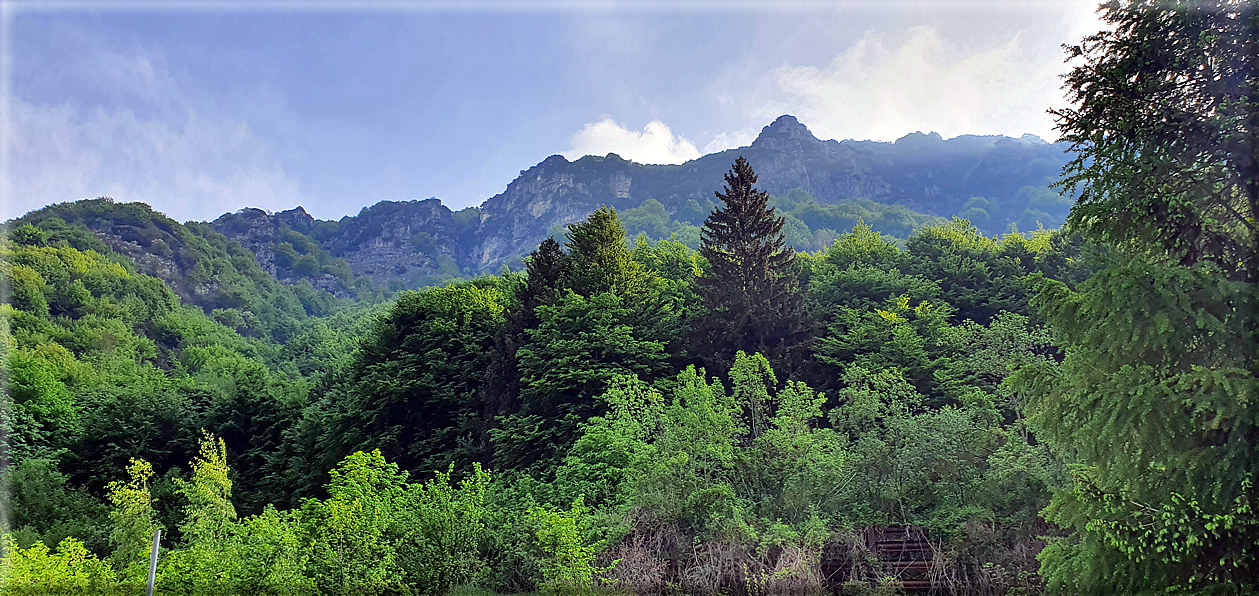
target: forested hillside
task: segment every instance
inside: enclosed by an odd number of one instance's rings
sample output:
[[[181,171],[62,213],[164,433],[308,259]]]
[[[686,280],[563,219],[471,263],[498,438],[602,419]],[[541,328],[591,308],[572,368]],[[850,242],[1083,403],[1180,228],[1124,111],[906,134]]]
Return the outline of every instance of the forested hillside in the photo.
[[[391,577],[424,588],[471,580],[476,569],[453,564],[448,578],[422,579],[432,560],[363,550],[350,561],[315,562],[319,541],[351,538],[324,535],[344,489],[379,494],[380,519],[344,518],[346,532],[400,532],[395,525],[434,506],[425,499],[457,499],[455,519],[412,521],[456,531],[461,515],[474,515],[484,532],[449,556],[482,556],[479,581],[497,589],[518,590],[566,580],[534,534],[558,523],[591,525],[556,548],[585,548],[598,539],[643,561],[619,564],[609,572],[627,582],[672,558],[698,558],[700,567],[662,573],[637,590],[669,582],[692,589],[737,587],[745,565],[771,573],[785,556],[800,557],[792,582],[822,585],[816,562],[823,546],[866,524],[927,523],[943,538],[966,539],[962,522],[974,514],[1004,520],[1002,541],[1032,542],[1037,500],[1061,468],[1022,436],[1017,401],[1002,385],[1008,358],[1042,359],[1055,351],[1029,311],[1025,274],[1040,271],[1058,278],[1082,275],[1067,259],[1079,252],[1052,232],[992,240],[962,221],[924,228],[911,236],[905,248],[861,224],[824,251],[783,260],[770,274],[792,280],[800,302],[787,336],[772,327],[752,341],[714,321],[701,280],[712,273],[711,260],[675,241],[629,241],[617,212],[604,208],[568,230],[564,246],[548,239],[530,258],[527,272],[484,277],[401,296],[375,316],[353,309],[330,318],[295,317],[286,343],[249,339],[187,306],[160,280],[135,272],[122,256],[106,257],[28,226],[15,229],[7,244],[12,293],[9,374],[14,390],[12,501],[15,546],[56,545],[71,536],[114,565],[113,582],[141,581],[121,564],[121,523],[137,527],[128,550],[143,554],[149,527],[163,526],[170,541],[208,558],[161,567],[172,587],[209,580],[195,569],[234,557],[277,540],[276,531],[296,549],[268,567],[248,571],[258,584],[216,584],[216,590],[305,582],[326,592],[356,591]],[[717,539],[738,568],[682,550]],[[454,479],[423,489],[402,479],[429,480],[453,464]],[[762,540],[781,541],[786,554],[760,553]],[[1023,501],[984,501],[1017,487]],[[217,519],[221,526],[200,539],[194,526]],[[476,464],[492,471],[493,481],[474,474]],[[445,498],[451,482],[472,482]],[[121,516],[124,498],[140,509]],[[657,520],[637,528],[638,515]]]
[[[1087,39],[1066,79],[1073,106],[1056,114],[1072,155],[1059,180],[1063,196],[1079,196],[1064,229],[990,235],[970,221],[921,216],[869,201],[824,206],[805,190],[766,192],[755,154],[731,156],[706,184],[713,199],[687,220],[657,201],[625,209],[603,204],[533,243],[522,267],[474,276],[450,267],[426,289],[387,294],[390,282],[354,268],[392,259],[419,275],[455,255],[451,237],[478,238],[487,214],[442,212],[438,203],[373,206],[385,218],[318,222],[301,212],[233,214],[210,224],[178,224],[145,207],[102,200],[53,206],[11,223],[0,242],[7,299],[2,309],[5,528],[0,594],[141,593],[154,531],[162,530],[156,594],[517,594],[526,592],[644,594],[1037,594],[1254,594],[1259,538],[1254,471],[1259,468],[1256,214],[1259,210],[1253,107],[1259,82],[1243,57],[1258,44],[1254,5],[1220,0],[1218,6],[1112,2],[1102,13],[1117,32]],[[410,217],[440,224],[446,232],[408,238],[422,256],[393,252]]]
[[[262,270],[254,253],[197,221],[181,224],[140,203],[116,203],[106,198],[51,205],[6,224],[15,242],[35,246],[58,246],[105,255],[129,271],[161,279],[188,305],[199,307],[219,322],[253,336],[268,337],[281,343],[291,337],[305,317],[329,315],[341,307],[337,299],[326,291],[315,289],[309,281],[290,285],[280,284],[275,273]],[[345,288],[351,276],[344,263],[324,261],[323,270]],[[356,288],[370,298],[370,284]],[[314,269],[321,270],[317,260]]]

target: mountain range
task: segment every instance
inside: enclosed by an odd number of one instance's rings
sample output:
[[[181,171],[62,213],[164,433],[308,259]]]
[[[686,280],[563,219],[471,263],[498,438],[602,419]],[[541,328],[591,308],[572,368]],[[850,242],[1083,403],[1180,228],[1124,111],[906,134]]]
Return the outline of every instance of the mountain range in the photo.
[[[988,234],[1061,225],[1073,201],[1048,188],[1068,160],[1065,144],[1051,144],[1029,134],[1020,138],[968,135],[945,140],[938,134],[913,133],[893,142],[820,140],[793,116],[783,115],[767,125],[749,146],[709,154],[679,165],[644,165],[611,154],[570,160],[555,154],[525,171],[480,206],[453,211],[436,199],[378,202],[338,221],[315,219],[300,207],[274,214],[250,207],[207,222],[178,223],[142,204],[123,204],[101,199],[54,205],[28,214],[9,225],[30,224],[47,229],[86,228],[105,249],[130,258],[138,270],[166,280],[185,300],[208,308],[225,308],[219,282],[202,261],[233,263],[242,277],[258,284],[304,285],[343,298],[374,288],[396,290],[438,283],[454,277],[521,267],[521,259],[548,235],[561,236],[566,225],[581,220],[603,204],[617,208],[630,234],[669,238],[694,246],[699,240],[698,227],[715,205],[714,191],[722,189],[723,175],[738,155],[748,158],[759,177],[758,187],[774,196],[775,205],[787,219],[787,239],[799,249],[820,249],[861,219],[885,233],[904,239],[916,227],[940,218],[965,217]]]

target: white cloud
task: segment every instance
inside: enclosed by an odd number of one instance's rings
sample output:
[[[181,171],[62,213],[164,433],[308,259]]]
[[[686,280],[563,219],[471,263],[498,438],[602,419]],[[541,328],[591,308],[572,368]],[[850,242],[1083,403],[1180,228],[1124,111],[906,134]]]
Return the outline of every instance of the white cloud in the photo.
[[[147,119],[129,110],[79,109],[68,105],[38,106],[18,100],[8,106],[9,119],[4,142],[11,144],[2,217],[8,219],[51,203],[108,195],[119,201],[143,201],[174,218],[206,220],[247,205],[273,210],[292,208],[307,198],[276,160],[268,144],[260,140],[244,122],[207,120],[191,113],[177,121]]]
[[[121,202],[142,201],[178,220],[207,220],[248,205],[275,211],[311,202],[279,161],[277,151],[243,120],[208,116],[194,106],[195,89],[184,88],[172,75],[161,52],[109,50],[101,41],[80,37],[78,41],[93,51],[51,75],[73,77],[100,90],[119,89],[117,100],[103,104],[67,99],[41,101],[22,97],[20,88],[7,100],[0,135],[7,151],[0,206],[0,218],[9,219],[49,204],[108,195]]]
[[[587,124],[573,136],[571,149],[564,154],[571,160],[586,155],[603,155],[615,153],[626,159],[645,164],[678,164],[700,157],[701,153],[691,141],[673,133],[667,125],[658,120],[651,121],[640,131],[632,130],[605,116],[602,120]]]
[[[732,133],[719,133],[708,143],[704,146],[703,153],[708,154],[739,147],[748,146],[755,140],[756,136],[755,132],[745,131],[740,131]]]
[[[862,34],[831,45],[813,27],[790,39],[819,40],[797,54],[746,68],[735,68],[714,82],[711,92],[718,106],[727,106],[726,96],[734,95],[742,129],[759,128],[783,113],[794,114],[821,138],[893,140],[915,131],[936,131],[947,137],[962,134],[1036,134],[1050,141],[1057,137],[1048,109],[1066,106],[1060,77],[1068,68],[1062,47],[1103,28],[1095,0],[1064,0],[1053,2],[1026,1],[978,5],[916,4],[876,11],[861,26]],[[817,27],[844,30],[852,19],[817,18]]]
[[[947,137],[962,134],[1020,134],[1029,132],[1054,139],[1052,118],[1045,111],[1061,104],[1060,61],[1038,64],[1027,59],[1019,33],[1000,44],[979,49],[945,40],[933,27],[916,27],[896,35],[869,33],[825,67],[783,66],[774,73],[779,93],[759,108],[755,115],[767,120],[785,112],[795,114],[822,138],[893,140],[911,131],[936,131]]]

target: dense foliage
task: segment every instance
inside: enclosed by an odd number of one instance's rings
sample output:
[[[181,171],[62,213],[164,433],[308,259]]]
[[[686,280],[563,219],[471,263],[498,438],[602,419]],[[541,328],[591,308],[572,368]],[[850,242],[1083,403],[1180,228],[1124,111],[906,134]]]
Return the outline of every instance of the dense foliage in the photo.
[[[1074,289],[1049,279],[1038,280],[1037,308],[1046,316],[1066,357],[1059,363],[1041,363],[1021,371],[1016,387],[1033,400],[1033,426],[1070,467],[1073,482],[1055,493],[1045,517],[1071,534],[1055,540],[1041,553],[1042,575],[1053,590],[1149,593],[1171,590],[1225,593],[1254,590],[1259,541],[1254,474],[1259,468],[1259,405],[1254,398],[1259,378],[1255,217],[1259,199],[1255,138],[1259,77],[1255,58],[1259,17],[1255,2],[1111,2],[1102,5],[1102,15],[1114,29],[1090,37],[1069,52],[1082,62],[1065,79],[1078,107],[1060,112],[1059,127],[1076,148],[1078,159],[1068,166],[1063,184],[1084,189],[1070,222],[1088,238],[1112,247],[1095,276]]]
[[[178,226],[144,208],[101,201],[68,204],[13,223],[0,243],[0,271],[8,292],[0,335],[7,448],[0,594],[137,593],[145,582],[153,531],[164,532],[157,572],[158,594],[444,594],[453,590],[670,593],[885,593],[926,588],[958,594],[1253,593],[1259,534],[1254,473],[1259,466],[1257,311],[1252,245],[1254,149],[1240,104],[1255,106],[1253,70],[1234,58],[1252,43],[1256,13],[1250,3],[1115,2],[1103,6],[1113,29],[1071,51],[1083,63],[1065,79],[1078,105],[1060,114],[1060,126],[1079,154],[1062,181],[1083,193],[1067,230],[989,236],[967,220],[917,222],[894,235],[857,218],[815,251],[792,240],[792,213],[817,207],[803,192],[773,198],[757,189],[752,164],[739,158],[688,242],[663,210],[601,208],[538,245],[521,271],[459,280],[378,303],[365,286],[358,302],[338,302],[308,285],[276,284],[241,247],[196,226]],[[877,538],[892,530],[923,537],[916,562],[880,547]],[[1131,97],[1148,91],[1167,105],[1157,115]]]
[[[388,306],[296,320],[285,344],[248,337],[187,306],[160,280],[135,272],[121,253],[83,251],[27,225],[15,228],[4,247],[11,294],[6,364],[11,390],[10,543],[14,591],[47,573],[66,586],[133,586],[144,577],[144,554],[153,529],[163,527],[169,549],[158,569],[162,589],[172,592],[439,592],[468,581],[499,589],[564,589],[610,582],[627,589],[740,590],[752,577],[766,590],[818,587],[838,580],[823,574],[822,549],[857,548],[857,532],[869,525],[912,523],[932,528],[960,577],[1026,583],[1029,560],[1008,554],[1015,544],[1035,544],[1032,519],[1061,467],[1027,436],[1018,399],[1002,384],[1012,357],[1044,360],[1053,350],[1029,312],[1025,273],[1071,271],[1072,246],[1050,233],[993,240],[962,221],[921,229],[903,246],[861,224],[825,251],[799,256],[773,274],[791,282],[816,333],[801,353],[730,353],[715,377],[696,367],[715,358],[692,350],[689,330],[710,315],[699,282],[714,271],[703,255],[675,241],[628,241],[617,212],[605,208],[568,230],[564,246],[548,239],[530,259],[528,271],[474,279],[401,295]],[[844,577],[873,580],[886,571],[849,553]],[[999,573],[980,567],[974,549],[1004,553]],[[497,470],[492,482],[477,466]],[[945,288],[962,299],[949,305]]]

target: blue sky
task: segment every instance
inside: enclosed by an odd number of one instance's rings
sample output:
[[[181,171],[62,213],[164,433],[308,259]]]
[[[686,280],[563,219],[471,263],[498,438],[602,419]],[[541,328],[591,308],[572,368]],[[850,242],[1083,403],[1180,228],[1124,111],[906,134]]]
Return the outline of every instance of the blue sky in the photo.
[[[520,172],[550,155],[617,154],[646,163],[678,163],[708,152],[745,145],[778,114],[793,113],[821,138],[893,140],[913,131],[1054,136],[1046,109],[1064,105],[1057,77],[1064,69],[1061,46],[1099,29],[1090,2],[857,2],[769,4],[521,3],[445,4],[54,4],[4,2],[3,217],[7,219],[49,203],[101,195],[144,201],[180,220],[207,220],[250,205],[274,211],[302,205],[318,218],[339,218],[381,200],[438,197],[454,209],[478,204],[501,191]]]

